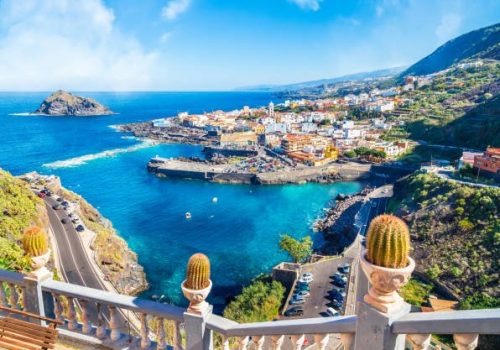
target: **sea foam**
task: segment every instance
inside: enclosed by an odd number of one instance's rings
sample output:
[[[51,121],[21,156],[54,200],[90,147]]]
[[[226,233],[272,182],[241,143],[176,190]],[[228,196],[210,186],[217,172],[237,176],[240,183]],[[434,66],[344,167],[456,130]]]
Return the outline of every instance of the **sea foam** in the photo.
[[[57,161],[43,164],[44,167],[50,168],[54,169],[59,168],[76,167],[87,163],[94,160],[104,158],[113,157],[119,154],[124,153],[133,152],[138,150],[156,146],[158,143],[154,141],[148,140],[129,147],[113,149],[100,152],[92,154],[85,155],[64,160]]]

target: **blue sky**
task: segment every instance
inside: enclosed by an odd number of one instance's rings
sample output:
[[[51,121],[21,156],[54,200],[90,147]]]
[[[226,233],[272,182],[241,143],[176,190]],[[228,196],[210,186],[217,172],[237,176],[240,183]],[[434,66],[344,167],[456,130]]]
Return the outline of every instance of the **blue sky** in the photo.
[[[0,90],[51,90],[59,88],[71,90],[228,90],[236,87],[259,84],[280,84],[333,77],[351,73],[412,64],[446,41],[465,32],[499,22],[500,16],[500,1],[494,0],[199,0],[0,0]]]

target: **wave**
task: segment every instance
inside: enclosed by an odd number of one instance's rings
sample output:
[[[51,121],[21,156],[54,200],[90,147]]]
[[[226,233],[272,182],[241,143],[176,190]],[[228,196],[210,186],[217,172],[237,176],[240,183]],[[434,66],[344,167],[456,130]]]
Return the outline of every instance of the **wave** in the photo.
[[[138,150],[156,146],[159,142],[149,141],[149,140],[129,147],[113,149],[100,152],[94,154],[90,154],[63,160],[43,164],[44,167],[55,169],[60,168],[75,167],[86,164],[91,161],[104,158],[113,157],[119,154],[133,152]]]
[[[19,113],[11,113],[7,115],[14,116],[37,116],[41,114],[37,114],[29,112],[23,112]]]

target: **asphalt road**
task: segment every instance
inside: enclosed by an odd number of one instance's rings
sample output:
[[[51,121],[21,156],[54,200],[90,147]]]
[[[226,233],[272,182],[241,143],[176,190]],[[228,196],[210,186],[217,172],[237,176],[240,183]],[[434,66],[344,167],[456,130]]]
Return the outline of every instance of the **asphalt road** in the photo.
[[[52,207],[59,202],[51,197],[45,197],[44,201],[46,206],[49,219],[49,223],[56,240],[59,262],[62,271],[63,279],[67,282],[74,284],[96,289],[106,290],[93,268],[79,238],[79,234],[74,227],[68,215],[64,209],[54,210]],[[92,323],[96,325],[97,319],[97,306],[93,303],[88,303],[87,309]],[[128,333],[128,328],[126,318],[119,312],[117,319],[122,333]],[[109,315],[106,309],[104,315],[105,320],[109,322]],[[66,218],[67,224],[61,222],[62,218]]]

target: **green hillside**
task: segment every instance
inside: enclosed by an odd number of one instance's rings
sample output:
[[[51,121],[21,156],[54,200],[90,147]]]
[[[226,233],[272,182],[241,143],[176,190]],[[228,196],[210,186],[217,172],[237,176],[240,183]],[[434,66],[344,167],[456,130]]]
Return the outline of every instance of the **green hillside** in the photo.
[[[24,256],[24,252],[20,245],[20,239],[23,232],[27,227],[35,224],[44,227],[47,225],[47,215],[42,201],[31,191],[26,183],[14,177],[5,171],[0,170],[0,269],[19,270],[29,269],[28,261]]]
[[[465,59],[482,58],[500,59],[500,23],[491,26],[472,31],[451,40],[438,48],[432,53],[408,68],[399,76],[403,77],[409,75],[424,75],[436,72],[445,69],[458,62]]]

